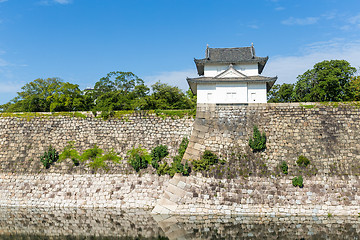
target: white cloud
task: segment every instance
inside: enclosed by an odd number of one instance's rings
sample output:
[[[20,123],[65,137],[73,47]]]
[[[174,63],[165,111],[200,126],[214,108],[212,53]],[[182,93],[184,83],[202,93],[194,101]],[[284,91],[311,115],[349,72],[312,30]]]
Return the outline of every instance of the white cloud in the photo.
[[[69,4],[73,1],[71,0],[54,0],[54,2],[61,4]]]
[[[319,19],[318,17],[313,17],[301,18],[297,18],[291,17],[287,19],[282,21],[281,23],[285,25],[311,25],[317,23]]]
[[[359,69],[360,65],[360,41],[351,42],[347,42],[343,39],[336,39],[326,42],[318,42],[307,46],[304,50],[305,54],[298,56],[275,56],[269,59],[269,61],[266,66],[262,75],[267,76],[278,76],[278,80],[277,83],[295,83],[297,76],[302,74],[309,69],[311,69],[315,64],[324,60],[346,60],[355,68]]]
[[[39,2],[37,3],[41,5],[47,6],[55,4],[60,4],[64,5],[72,3],[73,0],[42,0]]]
[[[277,11],[281,11],[286,9],[283,7],[276,7],[275,10]]]
[[[160,82],[170,84],[168,85],[176,86],[185,91],[189,89],[188,82],[187,84],[186,77],[196,77],[197,75],[196,69],[185,69],[187,70],[178,71],[162,72],[158,74],[149,76],[142,77],[145,82],[149,87],[153,84],[160,80]]]

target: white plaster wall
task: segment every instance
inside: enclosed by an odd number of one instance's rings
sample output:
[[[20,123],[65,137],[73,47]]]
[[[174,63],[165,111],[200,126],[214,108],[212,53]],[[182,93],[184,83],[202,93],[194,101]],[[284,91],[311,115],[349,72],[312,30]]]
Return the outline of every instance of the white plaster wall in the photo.
[[[247,84],[245,83],[230,84],[225,83],[223,84],[199,84],[197,87],[197,103],[247,103]]]
[[[225,64],[227,65],[208,65],[208,64],[204,66],[204,76],[207,77],[214,77],[228,69],[229,65]]]
[[[204,76],[207,77],[214,77],[218,75],[223,72],[229,68],[229,65],[227,64],[222,64],[216,65],[208,64],[204,66]],[[240,65],[234,65],[233,67],[240,72],[246,75],[247,76],[254,76],[259,75],[258,72],[258,65],[256,64],[242,64]]]
[[[197,102],[200,103],[215,103],[214,97],[216,92],[216,84],[198,84],[197,87]]]
[[[233,67],[238,71],[246,75],[247,76],[254,76],[259,75],[258,72],[258,64],[256,63],[254,64],[248,64],[234,65]]]
[[[248,103],[266,103],[267,101],[267,94],[266,83],[248,83],[248,94],[247,92],[248,99]]]

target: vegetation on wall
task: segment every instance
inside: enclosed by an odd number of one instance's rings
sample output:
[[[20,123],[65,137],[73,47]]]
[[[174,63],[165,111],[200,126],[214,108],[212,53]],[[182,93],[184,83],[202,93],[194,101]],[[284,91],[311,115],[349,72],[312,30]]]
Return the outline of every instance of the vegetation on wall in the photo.
[[[161,162],[163,158],[167,156],[169,154],[168,149],[168,147],[164,145],[160,145],[156,147],[151,151],[151,156],[152,160],[151,161],[151,165],[156,169],[158,169],[159,166],[159,162]]]
[[[56,150],[55,148],[54,148],[50,145],[48,148],[48,150],[44,152],[42,156],[40,156],[40,160],[45,168],[47,169],[50,168],[51,164],[52,164],[58,160],[59,158],[59,154]]]
[[[185,164],[182,163],[182,159],[188,145],[189,141],[187,137],[184,137],[181,142],[178,151],[178,155],[177,155],[173,157],[171,165],[169,165],[166,161],[159,165],[157,169],[157,173],[159,176],[169,174],[171,177],[175,175],[175,173],[180,173],[185,176],[186,176],[190,175],[191,169],[187,161],[186,160]]]
[[[127,153],[128,158],[128,162],[135,170],[137,172],[141,169],[146,169],[151,162],[151,157],[149,153],[148,153],[146,149],[141,148],[141,146],[140,146],[136,148],[134,147],[130,150]]]
[[[288,166],[286,162],[287,161],[282,161],[280,165],[280,170],[281,168],[282,173],[287,175],[288,173]]]
[[[208,150],[205,150],[203,154],[199,160],[194,160],[191,162],[193,166],[193,170],[196,172],[198,171],[209,170],[210,166],[217,164],[219,161],[219,159],[217,155]]]
[[[301,188],[304,186],[303,183],[303,177],[301,176],[297,176],[299,177],[294,177],[292,180],[292,184],[294,187],[298,187],[297,186]]]
[[[265,149],[266,147],[266,136],[264,132],[263,131],[262,135],[255,124],[253,127],[253,137],[249,139],[249,145],[253,150],[255,152],[261,151]]]
[[[80,155],[74,146],[75,142],[70,140],[67,145],[64,149],[59,156],[60,161],[67,159],[71,159],[74,165],[74,166],[78,166],[83,163],[95,172],[100,169],[107,171],[109,170],[108,162],[119,163],[121,162],[121,157],[119,157],[117,153],[116,154],[112,148],[109,152],[104,153],[104,150],[100,149],[96,144],[91,148],[87,149]]]
[[[310,163],[309,159],[306,157],[302,155],[301,154],[298,158],[298,160],[296,162],[299,167],[307,167]]]

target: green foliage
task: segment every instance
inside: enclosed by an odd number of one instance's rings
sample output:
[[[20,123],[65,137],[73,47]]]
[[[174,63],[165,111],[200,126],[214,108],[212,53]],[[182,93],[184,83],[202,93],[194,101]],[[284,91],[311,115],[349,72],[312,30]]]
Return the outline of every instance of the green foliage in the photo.
[[[66,146],[63,151],[59,156],[59,160],[61,161],[70,158],[73,162],[75,166],[78,166],[79,164],[80,156],[78,152],[75,148],[74,146],[75,142],[73,141],[69,141],[67,146]]]
[[[249,141],[249,145],[253,150],[255,152],[264,150],[266,147],[266,137],[265,133],[263,133],[261,134],[256,125],[254,125],[253,130],[253,138],[250,138]]]
[[[187,176],[191,173],[191,169],[187,161],[186,160],[185,165],[181,163],[182,159],[187,147],[189,141],[185,136],[179,146],[179,150],[178,152],[179,154],[173,157],[173,161],[170,166],[166,163],[160,164],[157,170],[158,175],[163,175],[168,174],[172,177],[177,173],[182,173],[182,175]]]
[[[298,158],[298,160],[296,162],[298,166],[303,167],[307,167],[310,163],[309,159],[302,155],[301,154]]]
[[[280,168],[283,173],[287,175],[288,173],[288,166],[286,162],[287,161],[282,161],[280,165]]]
[[[159,176],[168,174],[169,173],[171,168],[170,167],[167,163],[168,162],[164,162],[162,165],[161,163],[157,169],[157,173]]]
[[[167,156],[169,154],[168,149],[168,147],[164,145],[159,145],[152,150],[151,155],[152,160],[151,161],[152,166],[156,169],[158,169],[159,165],[159,162],[161,162],[163,158]]]
[[[89,109],[92,105],[92,100],[82,95],[78,85],[65,82],[58,78],[52,78],[42,79],[40,78],[24,85],[16,97],[6,104],[0,106],[5,112],[38,112],[61,111],[80,111]]]
[[[108,120],[108,119],[113,117],[115,114],[113,110],[108,111],[106,110],[102,111],[101,110],[101,114],[100,117],[104,120]]]
[[[201,157],[200,160],[194,160],[192,161],[193,169],[195,172],[205,170],[209,170],[209,167],[219,162],[219,159],[217,155],[208,150],[206,150]]]
[[[141,169],[146,169],[148,165],[151,161],[151,157],[147,151],[147,150],[140,147],[136,148],[135,147],[133,148],[127,152],[128,158],[128,162],[136,171],[137,172]]]
[[[50,112],[88,111],[92,111],[96,117],[96,111],[102,111],[102,118],[107,119],[111,117],[112,111],[127,110],[153,110],[157,109],[168,110],[164,115],[173,117],[178,116],[183,117],[184,113],[170,110],[183,109],[191,109],[190,115],[194,115],[196,104],[196,97],[189,90],[185,93],[177,87],[158,82],[152,85],[152,93],[149,95],[150,89],[144,83],[144,81],[131,72],[125,72],[115,71],[109,73],[104,77],[95,83],[94,89],[86,89],[81,91],[78,85],[63,81],[58,78],[37,79],[24,85],[16,97],[7,103],[0,106],[0,111],[7,112]]]
[[[180,158],[183,158],[183,154],[184,155],[186,150],[189,143],[189,139],[187,137],[183,137],[182,141],[181,141],[178,151],[178,155],[179,153]]]
[[[145,97],[141,107],[141,109],[186,109],[195,108],[197,102],[193,100],[192,96],[187,95],[182,92],[178,87],[168,85],[168,84],[157,82],[151,86],[152,88],[152,95]]]
[[[347,61],[343,60],[332,60],[330,61],[323,61],[318,63],[314,65],[313,69],[306,71],[304,74],[297,77],[298,81],[297,82],[293,93],[293,97],[296,101],[307,102],[337,101],[342,101],[351,100],[351,92],[349,86],[350,81],[356,71],[356,69],[350,65]]]
[[[117,153],[114,152],[114,149],[111,149],[109,152],[105,153],[102,157],[103,161],[110,161],[114,163],[121,163],[121,157],[118,156]]]
[[[41,157],[40,155],[40,160],[46,169],[48,169],[52,163],[56,162],[59,158],[59,155],[55,148],[54,148],[50,145],[48,148],[48,150],[44,152],[44,153]]]
[[[277,84],[275,84],[268,93],[268,102],[271,103],[277,103],[292,102],[293,100],[293,98],[294,84],[287,84],[285,83],[281,85]]]
[[[100,157],[102,156],[103,150],[99,148],[98,147],[95,143],[94,146],[95,147],[85,150],[83,153],[80,157],[81,162],[83,162],[89,160],[94,160],[98,157]]]
[[[301,189],[303,186],[303,177],[301,176],[297,176],[299,177],[294,177],[292,180],[292,185],[295,187],[299,186]]]

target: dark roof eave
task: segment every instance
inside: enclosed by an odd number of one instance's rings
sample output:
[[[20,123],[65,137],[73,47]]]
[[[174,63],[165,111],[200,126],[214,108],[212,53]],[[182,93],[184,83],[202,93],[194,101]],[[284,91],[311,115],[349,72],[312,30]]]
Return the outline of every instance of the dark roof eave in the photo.
[[[277,79],[277,77],[261,77],[257,79],[253,77],[253,78],[244,77],[240,78],[214,78],[201,77],[197,78],[187,78],[187,81],[193,83],[207,83],[226,82],[275,82]]]

